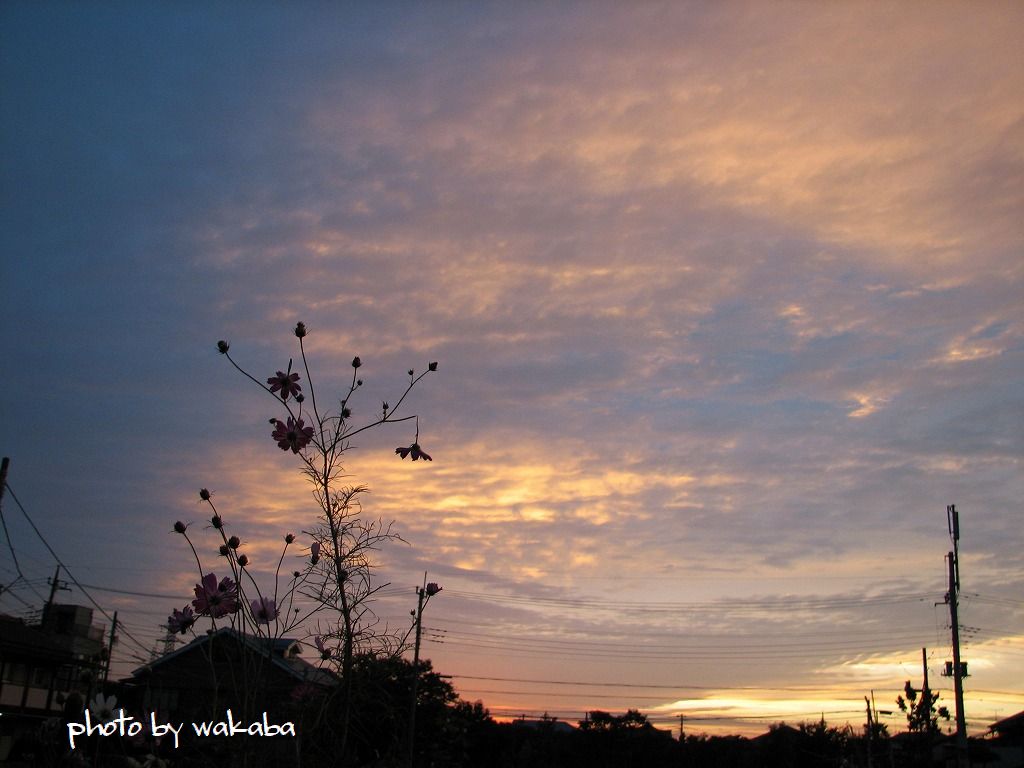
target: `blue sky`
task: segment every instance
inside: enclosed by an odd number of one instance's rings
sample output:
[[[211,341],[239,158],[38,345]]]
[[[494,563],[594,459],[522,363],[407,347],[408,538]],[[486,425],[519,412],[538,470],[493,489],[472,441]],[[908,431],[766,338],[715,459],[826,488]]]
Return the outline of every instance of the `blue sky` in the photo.
[[[431,465],[401,463],[392,450],[412,438],[402,425],[366,435],[345,465],[370,490],[367,512],[393,520],[407,542],[381,552],[381,576],[396,586],[381,601],[380,614],[401,623],[424,570],[446,586],[430,616],[447,641],[427,647],[438,668],[498,713],[644,708],[668,727],[673,714],[771,716],[854,710],[870,688],[891,699],[920,669],[920,647],[932,648],[933,675],[949,654],[944,595],[947,503],[962,510],[965,623],[973,627],[970,717],[975,727],[1022,707],[1024,562],[1020,533],[1022,422],[1024,85],[1018,5],[941,3],[921,9],[863,4],[294,4],[80,4],[11,2],[0,8],[0,224],[4,399],[0,445],[12,461],[10,487],[82,583],[188,598],[195,579],[171,523],[204,520],[196,490],[213,488],[220,509],[267,561],[279,535],[310,525],[316,510],[296,466],[268,438],[275,406],[215,354],[218,338],[258,377],[270,376],[296,354],[290,328],[304,320],[320,396],[342,391],[356,353],[364,360],[365,414],[402,390],[406,369],[441,363],[411,398]],[[44,594],[54,562],[6,498],[3,509],[22,568]],[[175,603],[95,591],[148,644]],[[697,685],[699,691],[543,685],[525,680]],[[28,608],[8,593],[0,607],[18,615]],[[746,727],[752,721],[707,721],[708,729]]]

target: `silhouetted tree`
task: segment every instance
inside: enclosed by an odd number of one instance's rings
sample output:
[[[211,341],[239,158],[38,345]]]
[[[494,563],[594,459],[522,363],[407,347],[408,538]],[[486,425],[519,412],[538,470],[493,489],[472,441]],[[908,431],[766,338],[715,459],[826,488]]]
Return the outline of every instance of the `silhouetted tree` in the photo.
[[[950,721],[950,714],[946,706],[936,707],[939,698],[939,694],[929,689],[918,690],[912,687],[910,681],[906,681],[904,690],[906,697],[898,696],[896,702],[900,709],[907,714],[908,730],[915,733],[934,733],[938,731],[938,718],[942,717],[946,721]]]
[[[429,661],[421,661],[416,667],[404,658],[363,655],[353,659],[354,695],[348,743],[351,762],[356,765],[403,765],[406,758],[408,704],[412,691],[413,677],[417,674],[416,764],[422,766],[450,766],[454,768],[477,764],[470,761],[475,739],[484,738],[486,726],[494,722],[481,702],[470,703],[460,700],[452,685],[433,670]],[[343,701],[339,695],[312,705],[325,708],[320,726],[311,737],[315,744],[314,762],[332,765],[340,745],[334,729],[334,718],[342,712]]]
[[[938,717],[950,720],[950,713],[946,707],[936,707],[940,695],[928,688],[916,689],[912,687],[910,681],[906,681],[904,689],[905,696],[898,696],[896,702],[899,707],[906,715],[910,737],[902,739],[905,746],[907,766],[930,765],[932,761],[932,750],[935,735],[938,731]]]
[[[666,765],[679,759],[677,745],[669,732],[655,728],[641,712],[629,709],[625,714],[617,716],[595,709],[587,714],[587,718],[579,723],[581,751],[588,758],[583,764],[590,766],[615,766],[619,768]]]

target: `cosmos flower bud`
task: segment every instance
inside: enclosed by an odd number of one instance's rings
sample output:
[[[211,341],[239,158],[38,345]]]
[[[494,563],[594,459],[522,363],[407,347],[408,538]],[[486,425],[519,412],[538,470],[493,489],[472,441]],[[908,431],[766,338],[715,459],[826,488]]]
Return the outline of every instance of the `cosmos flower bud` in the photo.
[[[205,501],[209,501],[212,495],[210,491],[206,488],[202,488],[199,493],[201,500]]]
[[[320,549],[320,542],[313,542],[310,548],[311,556],[311,562],[314,566],[319,562]]]
[[[414,375],[414,371],[413,369],[409,369],[407,372],[410,377]]]
[[[228,557],[230,554],[230,549],[226,544],[219,547],[219,553],[221,556]]]
[[[214,528],[220,530],[223,526],[223,522],[220,516],[215,514],[211,519],[211,523]]]
[[[294,571],[293,573],[293,577],[297,579],[301,577],[301,573],[298,571]]]
[[[428,364],[428,370],[432,372],[437,370],[438,364],[437,360]]]
[[[229,343],[223,340],[219,340],[217,343],[217,349],[220,354],[226,354],[229,350]]]
[[[357,356],[355,357],[354,357],[351,364],[354,369],[358,369],[361,365],[361,361],[359,357]]]
[[[425,592],[428,597],[435,595],[442,590],[442,587],[436,583],[432,582],[427,584],[425,588]]]
[[[238,563],[240,567],[244,567],[248,565],[249,559],[244,553],[238,557]]]
[[[296,402],[300,403],[304,402],[305,397],[304,396],[304,395],[300,393],[300,394],[296,395],[295,398]]]
[[[286,544],[290,544],[294,542],[295,538],[296,537],[292,534],[290,533],[285,536],[285,540]]]
[[[299,321],[296,325],[294,332],[296,337],[301,339],[307,335],[307,330],[304,322]]]
[[[363,385],[363,381],[362,379],[358,379],[356,383],[357,388],[358,387],[360,387]]]
[[[187,525],[181,521],[175,521],[173,528],[176,533],[183,534],[186,532]]]
[[[350,409],[346,407],[342,409],[342,418],[347,419],[351,417],[352,413]]]
[[[238,536],[232,536],[227,540],[227,545],[232,549],[237,550],[240,545],[240,540]]]

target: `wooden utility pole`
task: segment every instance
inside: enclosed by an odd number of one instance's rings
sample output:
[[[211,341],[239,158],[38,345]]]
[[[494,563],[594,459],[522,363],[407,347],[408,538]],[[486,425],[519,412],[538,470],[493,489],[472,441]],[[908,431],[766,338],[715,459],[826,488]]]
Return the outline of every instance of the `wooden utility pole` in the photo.
[[[424,608],[431,597],[435,596],[442,588],[436,583],[427,581],[427,573],[425,572],[422,586],[416,588],[418,599],[417,608],[412,613],[414,617],[415,637],[411,702],[408,724],[408,768],[413,768],[415,760],[415,718],[416,714],[419,676],[419,662],[422,628],[422,617]]]
[[[923,688],[922,695],[924,701],[928,703],[926,730],[929,738],[929,744],[931,744],[931,739],[933,732],[931,712],[931,693],[929,685],[927,661],[927,654],[926,647],[922,647]]]
[[[6,487],[6,481],[9,464],[9,457],[4,456],[0,462],[0,511],[2,511],[2,501]],[[8,542],[17,573],[21,576],[20,566],[14,553],[13,544],[7,531],[6,521],[0,513],[0,521],[2,524],[5,536]],[[5,589],[0,584],[0,596]]]
[[[413,768],[415,760],[415,721],[417,705],[419,674],[419,657],[421,644],[422,616],[425,601],[429,596],[427,592],[427,573],[424,572],[423,586],[416,589],[418,601],[416,610],[414,614],[415,636],[412,675],[410,711],[408,721],[408,768]]]
[[[113,650],[114,645],[117,641],[116,630],[118,619],[118,612],[114,611],[110,634],[104,671],[103,682],[105,687],[108,680],[109,673],[112,660]]]
[[[0,462],[0,510],[2,510],[2,500],[5,492],[9,463],[9,457],[4,456]],[[13,558],[17,573],[21,576],[20,567],[14,554],[13,544],[7,531],[6,520],[0,514],[0,521],[2,521],[5,536],[9,544],[11,553]],[[0,584],[0,594],[3,594],[3,586]]]
[[[0,462],[0,501],[1,503],[5,490],[9,464],[10,462],[9,457],[4,456]]]
[[[55,573],[50,583],[51,587],[48,599],[43,611],[42,623],[48,626],[52,609],[55,602],[55,595],[58,590],[71,591],[66,583],[62,583],[59,578],[61,566],[58,564],[56,567]]]
[[[959,623],[958,614],[958,598],[960,587],[958,556],[959,525],[958,514],[955,505],[948,505],[947,512],[949,533],[954,549],[948,553],[948,585],[947,600],[949,605],[952,634],[953,658],[952,671],[954,682],[956,717],[956,737],[955,742],[957,767],[962,768],[968,767],[968,748],[963,693],[963,670],[960,655]]]
[[[866,706],[867,718],[867,764],[868,768],[873,768],[873,737],[874,727],[871,702],[867,696],[864,697]]]

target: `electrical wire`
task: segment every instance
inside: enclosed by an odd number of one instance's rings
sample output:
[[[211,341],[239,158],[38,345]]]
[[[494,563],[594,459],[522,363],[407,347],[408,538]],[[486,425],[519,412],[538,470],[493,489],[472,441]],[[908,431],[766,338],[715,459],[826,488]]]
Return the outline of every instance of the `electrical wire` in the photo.
[[[8,482],[6,487],[12,498],[35,533],[54,559],[64,570],[72,581],[95,608],[114,625],[114,619],[92,596],[82,585],[62,561],[36,526]],[[138,646],[148,651],[129,631],[123,629],[123,634]]]
[[[902,593],[865,597],[781,598],[767,598],[759,600],[729,600],[697,602],[655,601],[638,601],[620,602],[588,598],[565,598],[499,594],[450,589],[445,592],[451,596],[487,602],[518,604],[536,607],[543,606],[576,609],[604,609],[619,612],[643,612],[656,613],[688,611],[719,611],[727,613],[745,613],[753,611],[780,610],[785,609],[791,611],[800,609],[818,611],[861,607],[869,605],[896,604],[906,602],[918,602],[935,597],[933,593]]]

